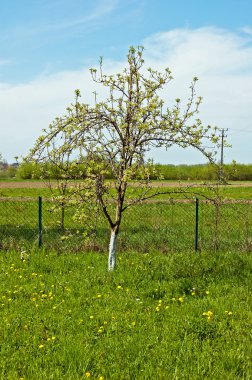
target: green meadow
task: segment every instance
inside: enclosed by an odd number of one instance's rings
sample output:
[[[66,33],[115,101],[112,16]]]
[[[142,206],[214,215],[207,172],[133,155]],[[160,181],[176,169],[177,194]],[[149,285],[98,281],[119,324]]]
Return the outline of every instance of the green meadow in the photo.
[[[200,202],[199,217],[199,253],[194,253],[195,215],[195,203],[170,203],[164,195],[155,202],[140,205],[125,212],[118,243],[118,265],[113,273],[107,273],[107,252],[109,233],[104,221],[100,221],[95,238],[95,245],[84,245],[82,230],[72,219],[72,210],[66,210],[65,221],[65,230],[61,233],[57,225],[61,212],[51,213],[50,190],[45,188],[1,188],[0,197],[30,197],[25,203],[12,199],[0,203],[1,233],[0,272],[0,379],[17,380],[76,380],[89,378],[99,380],[146,380],[150,379],[199,380],[252,379],[251,359],[252,355],[251,328],[252,313],[251,304],[252,263],[251,248],[251,203],[227,204],[222,206],[221,217],[217,223],[215,207]],[[222,198],[252,200],[251,187],[225,187],[220,188]],[[36,199],[39,195],[43,197],[43,248],[38,250],[37,223],[38,204]],[[196,189],[208,195],[210,190],[200,187]],[[138,189],[130,188],[131,196],[135,195]],[[3,248],[6,241],[9,249]]]
[[[96,252],[58,255],[37,250],[22,252],[22,261],[19,252],[15,251],[1,254],[0,279],[0,338],[1,342],[0,359],[0,379],[22,379],[29,380],[60,379],[73,380],[90,378],[102,380],[111,379],[200,379],[218,380],[223,379],[251,379],[251,372],[251,276],[252,260],[251,255],[230,253],[204,254],[175,253],[167,255],[159,253],[141,254],[133,252],[120,252],[116,272],[107,273],[107,256]]]
[[[180,183],[185,187],[182,188],[178,185],[174,187],[174,182],[166,181],[163,182],[163,186],[159,186],[160,182],[151,181],[155,187],[152,191],[168,192],[167,194],[163,194],[158,197],[158,199],[179,198],[184,197],[182,190],[186,190],[189,194],[188,195],[196,193],[200,195],[207,196],[214,198],[217,192],[223,199],[252,199],[252,187],[248,181],[244,183],[240,182],[237,187],[237,182],[231,182],[227,185],[220,185],[217,190],[213,191],[213,188],[216,188],[215,183],[210,184],[205,187],[203,182],[196,182],[193,186],[189,183],[185,181]],[[23,187],[24,181],[14,181],[16,188],[0,188],[0,197],[33,197],[35,198],[39,196],[46,197],[51,197],[52,193],[49,188],[44,185],[45,187],[38,188],[37,185],[38,181],[29,181],[29,187]],[[129,186],[128,192],[130,197],[137,195],[137,187],[133,186]],[[58,192],[57,189],[53,189],[53,194],[57,196]],[[0,180],[0,182],[4,183],[7,181]],[[197,188],[197,183],[200,185]],[[20,183],[20,187],[17,185]],[[56,182],[54,186],[57,186]],[[188,184],[188,190],[186,187]]]

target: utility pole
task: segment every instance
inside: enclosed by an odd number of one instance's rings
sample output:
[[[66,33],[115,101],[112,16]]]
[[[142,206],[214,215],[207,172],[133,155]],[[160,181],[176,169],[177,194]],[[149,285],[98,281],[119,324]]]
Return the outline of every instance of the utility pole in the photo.
[[[223,177],[223,172],[224,156],[224,138],[228,136],[224,134],[226,133],[228,129],[222,129],[221,132],[221,157],[220,161],[219,178],[219,183],[226,183],[225,179]]]

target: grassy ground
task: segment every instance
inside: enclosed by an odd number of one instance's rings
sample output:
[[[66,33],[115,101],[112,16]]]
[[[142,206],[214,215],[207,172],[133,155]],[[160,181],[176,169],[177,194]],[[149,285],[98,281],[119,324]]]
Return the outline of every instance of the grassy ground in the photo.
[[[74,380],[87,378],[104,380],[109,379],[212,379],[251,379],[249,360],[251,353],[250,327],[251,318],[251,256],[226,253],[216,255],[174,254],[169,255],[125,253],[119,256],[118,269],[113,273],[106,273],[106,256],[95,253],[56,256],[37,251],[24,253],[25,261],[20,261],[20,252],[14,251],[0,256],[0,310],[1,314],[0,325],[0,379],[59,379]]]
[[[170,203],[163,201],[146,204],[137,205],[125,211],[119,235],[118,248],[120,252],[131,250],[144,253],[158,250],[164,253],[194,251],[195,247],[195,230],[196,222],[195,199],[190,202],[174,202]],[[248,204],[238,203],[225,204],[218,208],[213,205],[200,202],[198,220],[198,247],[200,251],[209,252],[221,251],[252,252],[252,203]],[[42,236],[43,246],[49,250],[66,251],[84,251],[92,249],[106,252],[109,242],[109,226],[103,217],[90,224],[90,220],[82,222],[73,219],[74,209],[70,207],[65,208],[64,221],[64,228],[60,228],[61,210],[52,210],[52,203],[43,201],[42,214],[42,223],[43,227]],[[0,202],[0,240],[2,248],[6,250],[17,249],[24,249],[38,246],[38,202],[35,200],[23,202],[17,201]],[[83,233],[88,233],[89,237],[88,241],[83,237]]]
[[[52,194],[49,188],[47,188],[45,183],[36,181],[6,181],[0,180],[0,197],[36,197],[41,196],[46,197],[50,197]],[[252,199],[252,189],[251,182],[231,182],[227,185],[219,186],[219,193],[223,198],[232,199]],[[184,195],[177,193],[178,189],[186,189],[186,187],[190,185],[187,181],[181,182],[181,187],[179,188],[179,182],[169,181],[164,181],[160,187],[161,182],[153,181],[152,182],[154,189],[153,191],[168,191],[167,195],[158,196],[159,199],[178,198],[184,197]],[[191,184],[188,191],[208,195],[212,197],[216,196],[216,193],[203,186],[202,187],[202,182],[198,182],[201,186],[197,187]],[[129,189],[129,196],[135,196],[138,190],[133,182]],[[57,190],[54,188],[54,194],[57,194]]]

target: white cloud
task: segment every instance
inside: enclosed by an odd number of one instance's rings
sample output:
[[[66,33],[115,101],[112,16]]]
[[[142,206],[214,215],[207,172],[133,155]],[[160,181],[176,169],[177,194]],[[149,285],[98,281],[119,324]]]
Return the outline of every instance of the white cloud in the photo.
[[[57,30],[61,30],[73,28],[80,25],[92,23],[100,20],[115,10],[118,4],[118,0],[99,0],[95,5],[91,12],[84,17],[78,17],[69,21],[69,20],[58,23],[50,24],[46,26],[46,30],[48,31]]]
[[[192,78],[197,75],[200,79],[197,86],[197,94],[203,96],[203,102],[200,115],[201,119],[207,124],[217,125],[221,128],[230,128],[230,140],[233,149],[225,149],[225,158],[228,162],[235,158],[238,162],[252,162],[250,151],[252,132],[252,49],[247,37],[216,28],[201,28],[196,30],[184,29],[179,29],[157,34],[146,39],[142,44],[146,47],[145,56],[147,65],[160,70],[166,67],[170,67],[175,78],[164,95],[169,100],[178,97],[185,98],[189,93],[188,87]],[[0,83],[0,103],[1,125],[0,152],[11,162],[15,155],[25,155],[41,132],[55,117],[63,114],[66,107],[74,98],[74,89],[79,88],[83,94],[82,101],[91,102],[93,98],[92,92],[96,90],[102,97],[103,91],[92,82],[88,68],[81,71],[62,72],[52,76],[42,76],[29,83],[15,86]],[[196,152],[172,149],[155,155],[157,161],[166,161],[171,163],[202,162],[201,156]],[[124,66],[126,62],[114,62],[104,58],[108,72],[119,72]],[[246,129],[247,133],[234,132],[238,129],[242,130]]]
[[[245,33],[245,34],[252,35],[252,28],[250,26],[246,26],[242,28],[241,27],[241,31]]]

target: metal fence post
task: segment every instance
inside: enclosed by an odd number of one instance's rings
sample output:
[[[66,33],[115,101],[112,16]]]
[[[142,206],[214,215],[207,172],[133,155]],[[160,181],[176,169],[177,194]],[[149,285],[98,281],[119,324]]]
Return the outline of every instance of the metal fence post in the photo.
[[[200,199],[196,198],[195,203],[195,252],[199,251],[198,250],[198,232],[199,216],[199,200]]]
[[[42,198],[43,197],[39,196],[38,201],[38,246],[41,247],[42,245]]]

